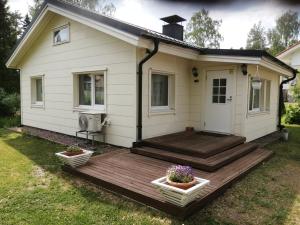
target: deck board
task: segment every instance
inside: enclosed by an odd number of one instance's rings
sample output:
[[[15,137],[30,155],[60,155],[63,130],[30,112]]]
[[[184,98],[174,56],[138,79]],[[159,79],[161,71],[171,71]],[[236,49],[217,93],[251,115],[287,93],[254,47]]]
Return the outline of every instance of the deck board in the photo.
[[[228,165],[227,165],[216,171],[211,173],[200,170],[194,170],[195,175],[212,181],[206,191],[206,195],[185,207],[178,207],[165,201],[157,190],[151,185],[151,181],[160,177],[164,176],[167,169],[172,163],[144,156],[131,153],[128,149],[123,149],[94,157],[84,166],[75,169],[65,166],[64,170],[87,179],[109,190],[128,197],[147,205],[179,217],[184,218],[200,208],[220,194],[236,180],[240,178],[257,165],[271,156],[272,152],[268,150],[258,149],[239,159]]]
[[[177,152],[183,154],[200,157],[207,158],[221,152],[234,147],[245,142],[245,137],[243,137],[232,135],[216,135],[207,133],[199,132],[180,132],[151,138],[142,140],[142,145],[167,150],[173,152]]]

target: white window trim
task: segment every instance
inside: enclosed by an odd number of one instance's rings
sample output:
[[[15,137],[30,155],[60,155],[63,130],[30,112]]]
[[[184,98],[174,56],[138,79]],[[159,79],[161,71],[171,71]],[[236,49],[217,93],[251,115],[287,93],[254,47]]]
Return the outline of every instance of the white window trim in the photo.
[[[77,93],[76,97],[74,92],[73,95],[74,100],[73,106],[74,104],[73,111],[89,111],[93,110],[94,111],[98,111],[102,113],[106,113],[107,93],[107,70],[99,70],[95,71],[75,72],[73,74],[73,79],[78,79],[78,76],[86,74],[95,76],[96,75],[103,74],[104,78],[104,105],[94,104],[95,100],[95,81],[94,77],[92,80],[91,87],[91,105],[79,105],[79,87],[73,87],[74,89]],[[75,82],[73,82],[73,85],[75,85]],[[77,81],[77,85],[79,84]]]
[[[264,81],[262,85],[264,85],[264,97],[263,95],[264,103],[264,110],[261,110],[261,107],[259,103],[259,108],[254,108],[253,105],[254,102],[252,100],[252,110],[248,109],[250,108],[250,99],[251,85],[251,78],[253,77],[249,77],[249,85],[248,98],[248,102],[247,107],[248,113],[250,116],[259,115],[270,114],[270,105],[268,110],[266,110],[266,102],[267,96],[266,92],[267,88],[266,89],[268,80],[270,83],[270,99],[271,97],[271,87],[272,81],[267,79],[262,78],[261,80]],[[254,95],[254,93],[252,93],[253,97]],[[253,91],[254,92],[254,88]],[[269,104],[271,104],[270,102]]]
[[[148,82],[148,86],[149,94],[148,92],[149,97],[148,99],[149,103],[148,105],[149,111],[149,115],[154,115],[171,114],[175,114],[175,97],[176,89],[175,91],[176,85],[176,78],[175,73],[165,71],[157,70],[150,68],[149,71]],[[152,74],[156,74],[168,76],[168,105],[166,106],[153,106],[151,105],[152,99]],[[173,101],[171,98],[171,79],[170,79],[173,75],[174,83],[174,92]],[[173,108],[170,104],[172,100],[173,102]]]
[[[31,104],[31,108],[44,108],[45,106],[45,87],[44,76],[46,75],[34,75],[36,76],[31,76],[30,79],[30,86],[31,92],[30,90]],[[42,93],[43,101],[34,101],[33,98],[33,89],[32,84],[33,80],[37,80],[35,79],[42,79]],[[36,95],[36,93],[34,94]],[[36,96],[34,97],[36,98]]]
[[[70,23],[67,23],[67,24],[57,27],[53,29],[52,30],[52,42],[53,46],[57,46],[62,44],[69,43],[71,38],[70,25]],[[55,36],[54,38],[54,33],[59,30],[63,29],[64,28],[68,28],[68,40],[66,41],[58,42],[56,44],[54,40]]]

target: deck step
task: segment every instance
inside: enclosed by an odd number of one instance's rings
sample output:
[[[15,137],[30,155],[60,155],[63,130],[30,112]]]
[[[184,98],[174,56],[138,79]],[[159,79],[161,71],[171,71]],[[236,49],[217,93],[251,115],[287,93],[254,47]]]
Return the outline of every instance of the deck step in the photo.
[[[145,147],[133,148],[132,147],[131,152],[137,154],[170,162],[183,165],[188,165],[194,168],[204,170],[210,172],[216,171],[218,169],[240,158],[257,149],[259,145],[252,143],[246,143],[234,147],[226,151],[219,153],[207,158],[202,158],[195,156],[187,155],[175,152],[172,152],[160,149],[149,147],[143,146]]]
[[[173,134],[168,136],[168,135],[155,138],[146,139],[142,141],[142,146],[145,146],[153,148],[160,149],[165,151],[176,152],[182,154],[204,158],[207,158],[225,151],[235,147],[242,144],[246,141],[245,137],[231,135],[227,136],[219,137],[213,137],[206,135],[199,135],[195,134],[191,135],[187,135],[183,133],[179,133],[177,134]]]

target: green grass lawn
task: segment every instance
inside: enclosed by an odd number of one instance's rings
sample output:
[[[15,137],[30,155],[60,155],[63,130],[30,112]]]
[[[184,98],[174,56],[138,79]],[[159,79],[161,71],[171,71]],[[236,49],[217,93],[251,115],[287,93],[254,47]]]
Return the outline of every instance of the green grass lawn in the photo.
[[[88,225],[95,224],[181,224],[208,224],[212,225],[223,224],[268,224],[272,225],[291,224],[300,224],[300,126],[290,126],[291,140],[287,143],[278,143],[268,146],[277,153],[272,159],[252,172],[241,181],[237,183],[223,195],[185,221],[179,221],[163,213],[146,207],[96,187],[61,171],[59,162],[53,153],[63,150],[62,146],[37,138],[8,131],[0,128],[0,224],[20,225],[18,224],[43,225],[52,224],[56,225],[63,224],[73,225],[80,224]]]

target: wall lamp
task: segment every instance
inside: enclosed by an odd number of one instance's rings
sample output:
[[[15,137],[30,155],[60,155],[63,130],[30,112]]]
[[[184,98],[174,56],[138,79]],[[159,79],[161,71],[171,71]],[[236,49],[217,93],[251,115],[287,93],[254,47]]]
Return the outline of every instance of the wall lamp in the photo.
[[[199,82],[198,75],[199,77],[198,69],[195,67],[193,67],[192,70],[192,74],[195,79],[194,80],[195,83]]]
[[[247,64],[242,64],[241,66],[241,70],[244,76],[245,74],[245,77],[248,73],[247,68]]]

